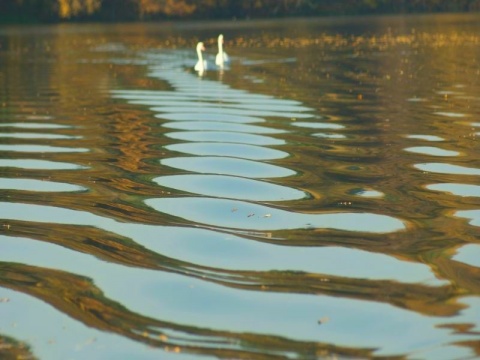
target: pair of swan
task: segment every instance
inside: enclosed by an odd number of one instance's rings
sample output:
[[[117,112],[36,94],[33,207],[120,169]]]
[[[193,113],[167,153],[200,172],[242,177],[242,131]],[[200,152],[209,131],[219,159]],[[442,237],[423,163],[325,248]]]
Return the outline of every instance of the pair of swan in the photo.
[[[202,41],[197,44],[196,50],[198,56],[198,60],[194,68],[196,72],[197,71],[202,73],[207,70],[207,61],[203,57],[202,51],[205,51],[205,47]],[[218,37],[218,54],[216,55],[216,59],[215,64],[223,69],[223,65],[229,61],[228,55],[224,52],[223,48],[224,38],[221,33]]]

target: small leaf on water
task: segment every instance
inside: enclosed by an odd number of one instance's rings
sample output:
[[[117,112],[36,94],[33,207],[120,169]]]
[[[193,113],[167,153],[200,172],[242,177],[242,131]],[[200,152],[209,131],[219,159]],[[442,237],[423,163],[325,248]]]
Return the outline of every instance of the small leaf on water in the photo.
[[[319,325],[322,324],[329,322],[330,318],[329,320],[329,317],[322,317],[322,318],[318,320],[318,323]]]

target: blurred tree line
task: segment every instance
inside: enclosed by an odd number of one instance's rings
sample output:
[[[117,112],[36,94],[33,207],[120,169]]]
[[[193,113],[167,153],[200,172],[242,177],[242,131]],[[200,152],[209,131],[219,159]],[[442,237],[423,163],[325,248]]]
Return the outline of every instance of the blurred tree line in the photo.
[[[171,19],[184,19],[257,18],[295,16],[311,16],[400,13],[429,12],[455,12],[480,11],[480,0],[0,0],[0,21],[7,22],[53,22],[69,20],[78,21],[121,21]]]

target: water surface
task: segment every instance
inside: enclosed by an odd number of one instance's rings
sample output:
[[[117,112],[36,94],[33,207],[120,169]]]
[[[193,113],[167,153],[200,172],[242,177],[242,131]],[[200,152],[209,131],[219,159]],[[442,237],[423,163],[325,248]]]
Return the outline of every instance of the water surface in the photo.
[[[480,168],[478,140],[480,97],[478,58],[480,17],[471,15],[452,15],[233,22],[5,27],[0,30],[0,269],[0,356],[47,359],[268,359],[363,358],[457,359],[480,357],[480,293],[479,280]],[[225,34],[225,48],[232,62],[222,69],[213,66],[218,33]],[[201,74],[192,70],[197,58],[194,49],[197,41],[205,41],[210,69]]]

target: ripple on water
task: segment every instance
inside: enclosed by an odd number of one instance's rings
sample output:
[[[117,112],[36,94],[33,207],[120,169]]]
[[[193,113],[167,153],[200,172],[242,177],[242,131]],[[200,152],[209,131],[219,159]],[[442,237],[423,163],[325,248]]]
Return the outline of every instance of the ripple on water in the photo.
[[[229,228],[268,231],[294,229],[311,229],[316,228],[375,233],[387,233],[405,230],[405,223],[391,216],[368,213],[337,213],[307,214],[291,212],[262,205],[235,200],[189,197],[191,198],[169,198],[147,199],[145,203],[160,212],[165,213],[191,221],[208,225]]]
[[[40,145],[30,145],[17,144],[13,145],[0,145],[0,151],[23,152],[46,153],[62,153],[83,152],[87,152],[90,150],[86,148],[57,147],[56,146]]]
[[[314,133],[313,136],[321,138],[334,139],[346,139],[346,136],[342,134],[338,134],[322,133]]]
[[[248,108],[260,110],[267,108],[272,109],[296,109],[293,111],[309,111],[313,109],[304,107],[301,102],[295,100],[275,98],[271,96],[244,92],[239,93],[228,87],[226,92],[224,89],[220,97],[210,95],[203,89],[197,92],[173,91],[148,92],[138,91],[117,92],[113,97],[125,99],[137,104],[152,105],[158,104],[163,105],[162,101],[185,102],[191,102],[206,101],[212,103],[217,103],[221,100],[221,104],[225,104],[235,106],[242,105]],[[188,81],[191,82],[190,78]]]
[[[306,341],[317,341],[321,337],[323,342],[336,344],[359,343],[366,347],[381,347],[383,353],[397,353],[399,348],[412,348],[418,344],[420,333],[424,342],[438,341],[447,342],[449,338],[448,332],[435,326],[439,319],[378,302],[328,296],[252,291],[246,296],[243,290],[173,273],[123,266],[103,261],[60,246],[23,238],[2,237],[2,255],[6,261],[29,264],[33,266],[57,269],[91,278],[100,291],[134,313],[174,324],[184,324],[201,329],[220,329],[231,332],[264,334]],[[44,350],[52,347],[43,336],[44,332],[51,336],[63,332],[56,325],[66,323],[70,330],[69,318],[62,317],[52,306],[36,307],[31,304],[42,305],[40,301],[30,302],[21,302],[23,312],[33,306],[36,321],[33,327],[27,326],[32,339],[42,338],[43,344],[34,343]],[[8,323],[16,322],[20,316],[22,323],[29,322],[28,316],[21,316],[19,312],[11,313],[3,305],[0,310]],[[84,334],[73,327],[76,340],[65,336],[69,351],[64,353],[70,355],[78,342],[78,334]],[[328,322],[328,329],[318,325],[319,314],[334,314],[335,321]],[[92,351],[87,347],[84,358],[92,358],[88,354],[98,355],[98,348],[93,347]],[[98,332],[99,340],[116,349],[112,342],[106,341],[104,333]],[[123,345],[137,342],[120,341],[119,348],[124,351],[130,347]],[[61,345],[54,347],[55,354],[66,349]],[[21,325],[17,331],[19,336],[27,331]],[[365,337],[363,333],[378,334],[375,338]],[[7,292],[20,302],[20,296]],[[115,277],[122,281],[111,281]],[[125,353],[121,353],[120,358],[125,357]],[[131,352],[138,356],[139,352]],[[345,327],[346,322],[351,326]]]
[[[281,201],[301,199],[307,196],[305,192],[295,189],[262,181],[255,180],[231,176],[213,175],[205,175],[190,174],[186,175],[177,175],[157,177],[153,180],[159,185],[196,194],[219,197],[257,201]]]
[[[101,331],[93,327],[88,327],[82,322],[57,309],[53,304],[34,296],[2,287],[1,291],[2,297],[10,299],[8,306],[3,305],[0,309],[0,316],[3,322],[11,324],[10,329],[2,331],[2,335],[8,335],[28,342],[28,346],[34,349],[34,356],[18,356],[14,359],[66,359],[74,356],[86,359],[99,359],[99,353],[105,353],[93,344],[101,343],[104,349],[108,348],[108,357],[117,358],[140,358],[146,360],[151,358],[142,356],[145,352],[145,345],[140,342],[121,340],[117,334]],[[20,252],[20,246],[24,246],[24,251],[32,245],[35,241],[23,238],[14,238],[9,242],[3,236],[0,240],[3,249],[8,251],[8,261],[26,264],[33,262],[38,265],[42,265],[30,251],[26,252],[31,258],[18,256]],[[8,355],[9,348],[3,342],[2,350],[6,349],[3,358],[10,359]],[[49,251],[44,246],[36,251]],[[56,265],[56,260],[52,258],[52,264]],[[49,267],[44,262],[44,267]]]
[[[285,152],[260,146],[243,144],[229,143],[201,142],[195,142],[191,143],[185,143],[175,144],[164,146],[167,150],[203,156],[220,156],[235,157],[253,160],[269,160],[285,158],[289,156],[289,154]]]
[[[50,124],[52,123],[47,124],[41,123],[1,123],[0,127],[11,127],[15,128],[36,129],[58,129],[71,128],[71,126],[56,124]]]
[[[407,101],[412,102],[424,102],[428,101],[424,98],[414,97],[412,98],[408,98]]]
[[[384,193],[376,190],[361,188],[354,188],[356,189],[352,189],[347,193],[356,196],[364,197],[369,198],[378,198],[383,197],[386,195]]]
[[[454,215],[459,217],[464,218],[470,219],[469,224],[473,225],[474,226],[480,227],[480,210],[463,210],[461,211],[456,211]]]
[[[318,129],[342,129],[346,127],[344,126],[339,124],[320,122],[292,122],[293,127],[294,126],[307,128]]]
[[[52,116],[44,115],[28,115],[24,117],[26,118],[24,119],[38,121],[52,120],[53,118]]]
[[[0,133],[0,137],[14,138],[25,139],[77,139],[81,138],[81,136],[77,136],[58,134],[33,133]]]
[[[174,111],[164,111],[167,112],[175,112],[181,110],[192,112],[203,111],[209,111],[213,109],[217,109],[222,111],[235,110],[270,111],[279,113],[284,112],[301,113],[309,111],[314,111],[314,109],[299,105],[290,105],[280,101],[258,102],[213,102],[191,101],[185,100],[181,101],[177,101],[158,99],[144,105],[160,106],[160,109],[167,107],[167,108],[171,107],[175,109]],[[131,102],[137,104],[137,100]]]
[[[163,255],[201,265],[213,266],[220,269],[254,271],[298,271],[344,277],[377,280],[392,280],[409,283],[420,282],[435,285],[445,284],[445,281],[437,280],[428,266],[400,260],[383,254],[377,254],[355,249],[336,247],[303,247],[283,246],[253,241],[248,241],[237,236],[224,234],[203,229],[183,228],[170,229],[171,235],[162,236],[162,242],[154,241],[155,237],[146,241],[142,241],[142,245]]]
[[[80,226],[92,226],[130,238],[148,249],[156,252],[161,255],[188,262],[222,269],[264,271],[277,270],[302,271],[354,278],[387,279],[405,282],[423,282],[428,281],[428,285],[434,285],[432,281],[438,283],[427,266],[399,260],[383,254],[376,254],[360,250],[337,247],[287,247],[262,242],[250,241],[238,236],[200,228],[163,226],[119,222],[86,212],[54,207],[50,206],[0,202],[0,218],[45,223],[56,223]],[[36,253],[30,245],[31,241],[26,239],[23,245],[20,237],[13,240],[26,258]],[[75,271],[74,266],[82,268],[82,264],[70,264],[67,260],[68,271]],[[3,246],[4,261],[7,255]],[[56,254],[49,254],[56,259]],[[76,255],[86,259],[84,255]],[[32,258],[27,263],[31,264]],[[345,267],[345,263],[351,264]]]
[[[137,100],[141,101],[146,100],[153,100],[151,101],[160,100],[187,101],[197,100],[214,101],[219,101],[219,98],[205,91],[196,92],[176,91],[135,90],[114,90],[112,91],[114,98],[119,98],[129,100]],[[220,100],[225,101],[225,98],[229,98],[228,102],[252,104],[254,103],[261,104],[275,104],[280,102],[284,104],[293,105],[301,105],[301,102],[293,100],[284,100],[277,99],[272,96],[235,91],[229,88],[227,93],[224,90]],[[193,81],[190,78],[189,81]]]
[[[163,127],[181,130],[197,131],[202,130],[222,131],[233,132],[239,132],[257,134],[276,134],[285,133],[285,130],[275,129],[262,126],[251,125],[232,123],[223,122],[193,121],[183,121],[179,122],[170,122],[162,124]]]
[[[462,118],[467,116],[466,114],[453,112],[436,112],[433,114],[446,117],[457,118]]]
[[[476,168],[465,167],[463,166],[444,163],[423,163],[421,164],[415,164],[414,167],[422,171],[438,173],[446,174],[467,175],[480,175],[480,169]]]
[[[445,139],[441,137],[432,135],[425,135],[417,134],[413,134],[411,135],[407,135],[407,138],[411,139],[415,139],[429,141],[444,141]]]
[[[235,158],[221,157],[176,157],[161,160],[160,163],[165,166],[198,173],[203,173],[227,175],[239,176],[253,178],[264,178],[285,177],[297,174],[289,169],[270,164],[263,163],[256,161]]]
[[[182,113],[176,112],[174,113],[163,113],[154,115],[156,118],[168,120],[173,121],[218,121],[222,122],[245,123],[251,123],[266,122],[263,118],[248,116],[242,116],[229,114],[213,113]]]
[[[310,118],[314,116],[308,113],[290,112],[255,109],[257,110],[242,109],[225,107],[187,107],[189,108],[183,107],[165,106],[163,107],[153,107],[149,110],[156,112],[165,113],[174,113],[178,112],[185,113],[194,113],[198,114],[201,113],[216,114],[238,116],[272,117],[295,118]]]
[[[471,266],[480,268],[480,244],[468,244],[462,246],[458,249],[456,254],[451,258],[456,261],[462,262]]]
[[[441,183],[439,184],[431,184],[426,186],[427,189],[437,191],[445,192],[450,193],[457,196],[468,197],[480,197],[480,186],[476,185],[456,183]]]
[[[0,159],[0,167],[11,167],[27,169],[50,170],[70,170],[87,169],[88,167],[76,164],[70,163],[50,161],[46,160],[26,159]]]
[[[19,190],[25,191],[46,192],[75,192],[88,190],[85,187],[77,185],[72,184],[49,181],[38,180],[34,179],[12,178],[0,178],[0,189]]]
[[[165,133],[164,135],[171,138],[179,140],[198,142],[210,142],[233,143],[240,143],[245,144],[266,146],[279,145],[284,145],[285,141],[281,139],[277,139],[269,136],[245,133],[216,131],[182,131],[176,132]]]
[[[447,150],[436,147],[424,146],[419,146],[417,147],[413,147],[405,148],[404,150],[409,152],[423,154],[433,156],[447,157],[454,156],[458,156],[460,153],[456,151]]]

